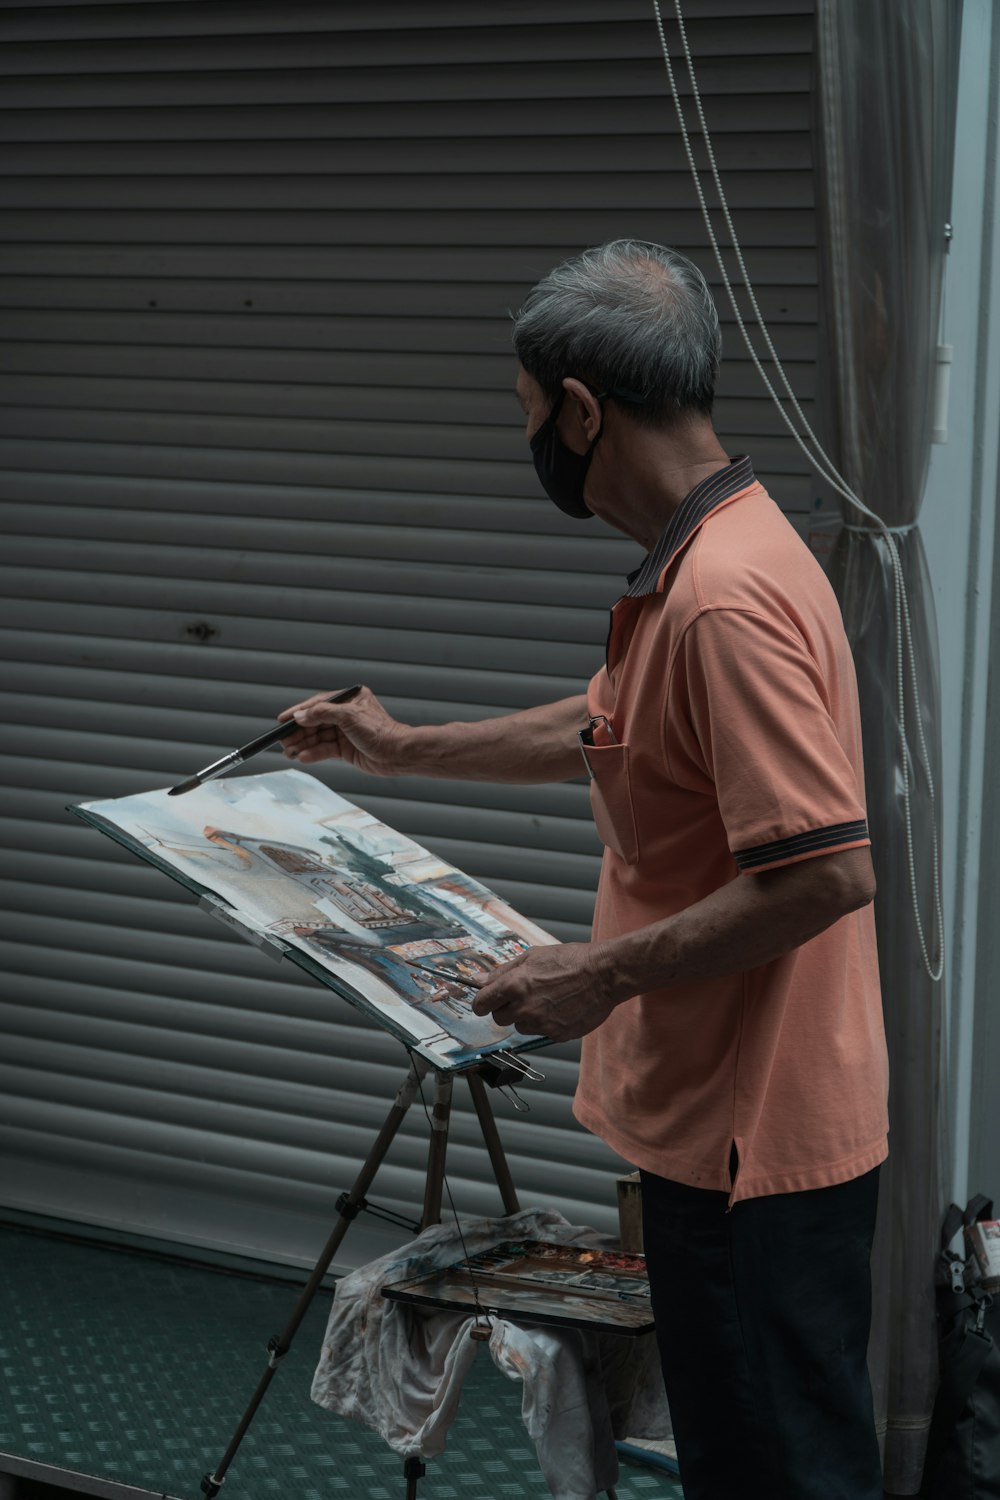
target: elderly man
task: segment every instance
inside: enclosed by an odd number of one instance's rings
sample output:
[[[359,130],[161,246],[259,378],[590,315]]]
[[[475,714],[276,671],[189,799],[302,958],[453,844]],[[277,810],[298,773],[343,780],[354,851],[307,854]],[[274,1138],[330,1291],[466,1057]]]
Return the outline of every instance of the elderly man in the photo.
[[[368,771],[526,782],[574,778],[587,759],[596,827],[605,846],[592,942],[534,949],[495,973],[481,988],[475,1008],[523,1031],[584,1040],[575,1115],[641,1171],[645,1238],[657,1331],[687,1500],[758,1496],[773,1500],[878,1500],[882,1492],[866,1360],[878,1167],[887,1154],[886,1061],[871,904],[873,893],[854,668],[835,599],[819,567],[753,474],[749,458],[727,458],[710,419],[720,348],[718,318],[702,274],[682,256],[653,244],[620,240],[560,264],[532,290],[514,322],[518,394],[540,483],[558,507],[581,520],[596,514],[647,551],[613,610],[606,662],[583,695],[488,722],[412,727],[395,722],[369,692],[340,707],[312,699],[284,712],[301,726],[285,750],[304,764],[336,756]]]

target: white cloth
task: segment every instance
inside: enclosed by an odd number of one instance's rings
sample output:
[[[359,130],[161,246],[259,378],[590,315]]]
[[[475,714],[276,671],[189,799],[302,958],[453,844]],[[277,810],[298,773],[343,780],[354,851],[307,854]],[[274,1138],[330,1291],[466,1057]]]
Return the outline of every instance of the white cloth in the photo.
[[[562,1216],[546,1210],[528,1210],[501,1220],[479,1220],[463,1226],[464,1246],[455,1226],[433,1226],[406,1246],[352,1273],[339,1281],[311,1393],[318,1405],[371,1427],[401,1456],[433,1457],[443,1451],[464,1380],[480,1346],[467,1335],[475,1319],[454,1313],[423,1310],[382,1298],[379,1289],[385,1284],[424,1274],[504,1240],[535,1238],[566,1243],[602,1243],[596,1231],[569,1224]],[[615,1484],[619,1472],[614,1440],[628,1433],[653,1439],[669,1435],[669,1423],[654,1336],[630,1337],[494,1320],[488,1348],[496,1366],[509,1378],[523,1383],[522,1416],[550,1490],[556,1500],[589,1500]]]

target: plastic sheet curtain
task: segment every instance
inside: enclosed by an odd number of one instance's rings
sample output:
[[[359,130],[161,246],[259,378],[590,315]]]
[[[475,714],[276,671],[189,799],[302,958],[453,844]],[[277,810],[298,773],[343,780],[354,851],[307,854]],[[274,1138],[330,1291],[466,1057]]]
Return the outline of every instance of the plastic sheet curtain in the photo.
[[[908,591],[925,734],[937,788],[940,756],[937,634],[925,556],[917,521],[928,465],[953,145],[960,0],[817,0],[815,127],[819,192],[821,338],[819,408],[828,450],[855,492],[893,528]],[[917,1493],[938,1374],[932,1276],[943,1206],[942,986],[931,981],[922,962],[909,885],[898,721],[892,573],[887,542],[846,502],[832,569],[858,671],[864,733],[868,810],[878,884],[876,914],[891,1071],[891,1159],[883,1171],[875,1252],[873,1332],[870,1354],[877,1418],[885,1436],[885,1488],[891,1495]],[[936,956],[931,847],[932,810],[919,758],[912,700],[908,703],[909,774],[919,905],[932,961]]]

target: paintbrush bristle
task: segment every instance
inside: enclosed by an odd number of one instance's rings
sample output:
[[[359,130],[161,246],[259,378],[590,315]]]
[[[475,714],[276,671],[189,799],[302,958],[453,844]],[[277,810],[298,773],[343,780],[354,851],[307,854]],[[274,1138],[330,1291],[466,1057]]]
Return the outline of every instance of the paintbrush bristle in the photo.
[[[173,796],[181,795],[195,789],[202,784],[199,776],[194,776],[175,787],[169,789],[168,795]]]

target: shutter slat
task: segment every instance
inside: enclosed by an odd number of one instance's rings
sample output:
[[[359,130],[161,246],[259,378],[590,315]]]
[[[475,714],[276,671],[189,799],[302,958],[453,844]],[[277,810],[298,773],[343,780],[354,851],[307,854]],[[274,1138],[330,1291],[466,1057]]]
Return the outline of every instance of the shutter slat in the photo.
[[[670,121],[651,122],[648,132],[630,135],[628,152],[623,155],[618,138],[590,132],[586,118],[576,121],[573,139],[579,150],[567,154],[564,135],[531,140],[509,136],[500,141],[426,138],[355,139],[336,162],[337,173],[367,176],[412,172],[437,177],[462,172],[488,177],[504,171],[526,178],[543,173],[588,177],[597,170],[622,175],[638,172],[676,174],[677,197],[688,186],[687,163],[679,133],[664,134]],[[329,143],[321,139],[256,139],[252,155],[241,141],[217,140],[163,142],[156,139],[76,142],[72,139],[36,142],[26,139],[11,141],[0,165],[0,173],[14,175],[119,174],[196,177],[202,174],[223,174],[229,181],[242,176],[326,173],[331,169]],[[759,185],[789,170],[812,171],[808,130],[782,132],[780,160],[775,160],[775,136],[750,121],[742,132],[720,135],[714,146],[719,167],[724,173],[747,173]],[[738,204],[740,188],[736,187],[731,201]]]
[[[461,459],[331,454],[254,452],[205,446],[179,447],[118,443],[101,445],[53,439],[46,449],[35,440],[0,436],[0,469],[8,462],[15,468],[93,474],[109,471],[113,474],[261,485],[273,482],[346,487],[443,492],[537,499],[537,478],[524,461],[483,464]],[[789,452],[789,441],[732,431],[727,435],[731,446],[751,437],[760,474],[800,473],[801,460],[797,451]]]
[[[564,0],[506,0],[503,7],[470,8],[466,0],[436,0],[435,5],[415,8],[410,0],[383,0],[377,11],[337,5],[287,7],[277,14],[271,0],[242,0],[238,8],[209,5],[179,5],[161,0],[107,0],[101,5],[89,0],[19,0],[18,7],[3,18],[2,36],[23,41],[52,39],[53,29],[48,16],[54,4],[60,8],[59,35],[68,38],[200,37],[218,35],[241,38],[246,34],[275,33],[279,34],[368,31],[394,33],[405,29],[409,36],[416,28],[439,32],[456,28],[482,27],[490,37],[507,27],[532,28],[564,20]],[[747,18],[746,0],[701,0],[696,13],[701,22],[725,18],[731,23],[722,33],[727,36]],[[755,6],[753,19],[760,24],[779,17],[811,15],[811,0],[768,0]],[[608,22],[607,0],[575,0],[574,23]],[[616,24],[647,21],[649,12],[643,0],[617,0],[614,15]],[[800,27],[794,35],[801,50],[803,33]],[[752,41],[753,27],[740,39]]]
[[[99,245],[62,241],[52,245],[23,243],[0,246],[0,273],[75,274],[221,278],[240,282],[257,277],[321,281],[366,278],[375,282],[409,279],[416,283],[519,282],[526,292],[560,253],[571,254],[596,237],[589,226],[583,240],[541,250],[511,246],[499,251],[479,245],[426,247],[394,243],[368,248],[328,245],[323,248],[242,244],[213,245],[157,244]],[[753,252],[752,273],[755,285],[816,287],[815,246],[788,247],[772,241]],[[691,245],[676,245],[690,254],[713,283],[711,251],[706,250],[694,216],[688,220],[696,237]]]
[[[612,239],[622,226],[620,210],[596,210],[537,210],[516,215],[491,210],[422,212],[414,210],[398,216],[391,211],[330,211],[270,213],[269,209],[190,212],[184,210],[132,212],[107,210],[98,214],[83,210],[9,210],[5,216],[5,239],[12,244],[44,241],[172,246],[200,242],[209,247],[259,243],[275,246],[359,247],[388,236],[389,225],[403,223],[402,240],[416,246],[436,246],[442,239],[454,247],[552,246],[555,254],[563,247]],[[748,210],[740,217],[740,240],[749,249],[770,245],[776,235],[791,249],[812,244],[813,218],[810,210],[780,209],[767,211]],[[629,213],[632,232],[641,239],[672,239],[678,248],[699,243],[705,231],[699,211],[651,207],[647,204]]]
[[[296,387],[317,386],[330,394],[330,411],[336,410],[337,392],[354,379],[385,391],[382,417],[391,417],[394,388],[408,400],[440,399],[440,386],[460,386],[480,399],[487,394],[502,399],[506,421],[512,423],[513,384],[510,352],[490,356],[474,350],[427,354],[426,359],[405,349],[408,342],[420,343],[402,320],[385,334],[391,349],[354,348],[363,342],[361,322],[345,325],[340,350],[304,349],[294,356],[278,346],[300,336],[303,341],[330,343],[330,337],[314,319],[308,329],[275,327],[271,321],[250,323],[245,330],[247,343],[241,344],[238,314],[227,332],[232,348],[184,344],[171,314],[145,325],[140,314],[119,325],[125,341],[99,346],[39,338],[35,343],[14,342],[5,349],[10,370],[20,377],[64,374],[163,381],[187,374],[189,394],[196,403],[198,387],[202,382],[243,380],[272,386],[286,373]],[[804,371],[810,359],[811,329],[791,324],[778,329],[775,344],[795,383],[813,378]],[[735,344],[727,388],[731,395],[760,399],[759,380],[747,355]],[[372,332],[372,344],[379,344],[379,327]],[[373,400],[362,392],[354,400]]]
[[[676,198],[687,188],[686,177],[666,185],[662,172],[591,173],[584,178],[568,174],[413,173],[402,175],[308,175],[302,172],[291,175],[262,175],[233,182],[225,176],[153,177],[126,174],[82,177],[0,175],[0,205],[7,209],[58,209],[70,211],[209,210],[226,200],[230,210],[256,210],[264,197],[271,211],[301,212],[378,210],[402,213],[418,210],[587,210],[596,194],[605,208],[639,212],[648,204]],[[813,185],[810,172],[790,170],[756,181],[738,178],[729,206],[749,212],[811,209]]]
[[[321,690],[343,684],[352,673],[373,683],[389,708],[404,721],[449,722],[460,705],[467,718],[495,717],[509,708],[553,701],[583,691],[584,683],[569,684],[563,679],[498,674],[487,683],[494,692],[493,704],[473,704],[461,694],[462,674],[449,675],[447,684],[431,669],[401,666],[394,669],[356,657],[351,662],[316,662],[317,678],[311,683],[295,680],[294,674],[309,667],[309,661],[291,663],[274,653],[262,653],[266,660],[216,648],[188,667],[190,647],[158,646],[154,643],[56,635],[37,631],[18,656],[17,631],[0,631],[0,661],[4,662],[4,679],[13,690],[35,691],[54,662],[67,689],[61,696],[73,703],[72,721],[76,714],[75,700],[88,697],[88,684],[93,683],[103,702],[123,704],[144,703],[214,712],[222,710],[245,715],[257,731],[287,706]],[[275,677],[286,677],[286,683],[265,683],[262,669],[269,662],[278,668]],[[469,689],[484,689],[483,674],[469,671]],[[432,797],[436,782],[423,782],[423,795]],[[446,686],[456,694],[450,701],[442,695]]]
[[[396,591],[361,592],[359,579],[354,590],[338,590],[334,582],[317,579],[314,587],[214,580],[209,591],[200,579],[158,577],[154,569],[149,574],[99,571],[83,575],[74,572],[0,565],[0,587],[10,601],[21,600],[129,609],[143,605],[155,588],[158,610],[198,611],[211,599],[213,614],[224,618],[259,610],[265,618],[321,626],[349,626],[362,632],[376,627],[409,631],[418,599]],[[583,642],[593,652],[579,670],[596,670],[600,663],[598,652],[607,630],[607,609],[613,601],[613,590],[598,609],[588,610],[543,599],[516,603],[477,598],[467,583],[459,598],[432,596],[419,600],[423,626],[429,631],[484,636],[502,635],[506,643],[521,637],[535,641],[540,632],[556,643]]]
[[[444,590],[451,601],[478,599],[485,603],[511,600],[545,606],[559,606],[587,617],[585,638],[590,638],[591,611],[580,609],[581,601],[594,600],[604,616],[614,594],[605,573],[580,571],[571,574],[533,567],[516,580],[492,561],[493,538],[484,538],[483,561],[441,570],[369,556],[315,556],[303,551],[269,551],[258,547],[237,555],[222,547],[172,546],[165,544],[67,538],[49,543],[45,570],[30,567],[38,555],[33,536],[8,534],[4,549],[11,592],[46,598],[66,586],[63,574],[90,567],[106,581],[119,573],[151,577],[163,576],[194,590],[206,578],[220,587],[240,585],[246,602],[253,608],[252,592],[260,587],[293,586],[300,590],[325,589],[334,600],[342,590],[351,595],[410,596],[440,597]]]
[[[514,807],[522,811],[586,818],[589,794],[585,782],[521,786],[401,777],[384,784],[337,762],[313,768],[338,791],[364,806],[374,792],[391,784],[392,791],[419,801],[458,803],[473,807]],[[0,774],[10,787],[40,790],[73,787],[66,800],[127,795],[150,788],[150,775],[134,765],[132,750],[137,754],[141,743],[124,736],[123,767],[119,768],[106,760],[80,761],[69,733],[63,757],[0,755]],[[197,747],[218,754],[219,745]],[[87,777],[93,779],[94,791],[87,787]]]
[[[99,308],[121,312],[148,311],[155,300],[158,321],[177,313],[197,312],[216,316],[226,308],[232,321],[252,310],[259,329],[261,316],[295,315],[315,321],[333,316],[395,320],[395,326],[416,317],[423,325],[449,318],[495,320],[498,307],[514,307],[525,294],[522,284],[492,285],[395,282],[344,281],[340,282],[256,281],[233,287],[226,279],[200,280],[193,277],[158,278],[155,297],[151,297],[148,282],[136,276],[107,277],[69,273],[33,274],[38,268],[25,266],[20,274],[8,273],[0,287],[0,305],[9,308],[30,308],[50,312],[62,308],[75,313]],[[812,286],[761,287],[757,299],[768,324],[815,324],[817,295]],[[5,342],[12,359],[28,357],[35,345]],[[735,329],[731,313],[725,305],[719,309],[723,327]],[[787,173],[779,181],[798,180],[803,174]],[[70,358],[75,345],[60,351],[62,358]],[[78,357],[101,351],[77,348]],[[337,393],[338,399],[353,388],[347,384]],[[302,334],[308,333],[301,325],[288,324]],[[33,190],[42,191],[42,186],[32,181]],[[509,380],[502,393],[509,397]]]
[[[443,672],[452,666],[527,673],[534,668],[545,674],[561,675],[572,682],[586,683],[601,664],[593,646],[551,642],[504,640],[481,636],[467,638],[441,632],[369,627],[364,632],[364,648],[371,657],[431,664]],[[29,630],[48,627],[73,633],[120,634],[151,641],[182,639],[190,618],[164,610],[100,604],[48,603],[35,600],[0,599],[0,625]],[[213,629],[232,647],[250,650],[276,648],[292,653],[310,651],[347,658],[359,638],[353,627],[213,614]]]
[[[77,38],[72,43],[9,41],[3,52],[2,73],[12,75],[88,74],[98,70],[111,76],[119,73],[234,72],[265,69],[280,75],[293,68],[296,80],[317,70],[348,70],[364,79],[401,64],[411,65],[418,81],[459,66],[511,63],[526,67],[522,38],[511,27],[485,28],[472,24],[468,9],[458,25],[445,31],[414,28],[412,6],[403,24],[390,32],[319,27],[275,31],[251,25],[243,26],[237,47],[227,31],[214,26],[193,49],[187,26],[175,41],[162,34],[154,49],[146,37],[92,40]],[[577,10],[573,27],[539,21],[530,31],[533,65],[615,59],[621,62],[649,55],[648,30],[605,20],[584,25]],[[701,15],[692,23],[691,40],[701,56],[739,62],[741,42],[773,65],[785,54],[804,55],[801,26],[778,17],[759,17],[754,28],[714,27]],[[607,86],[606,74],[587,89],[591,93]],[[718,88],[706,72],[706,92]],[[8,35],[6,22],[1,22],[0,37]],[[392,97],[399,98],[399,80]]]

